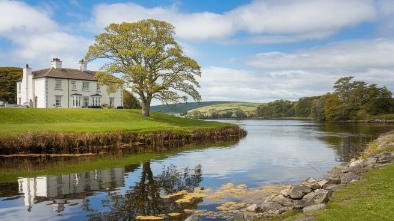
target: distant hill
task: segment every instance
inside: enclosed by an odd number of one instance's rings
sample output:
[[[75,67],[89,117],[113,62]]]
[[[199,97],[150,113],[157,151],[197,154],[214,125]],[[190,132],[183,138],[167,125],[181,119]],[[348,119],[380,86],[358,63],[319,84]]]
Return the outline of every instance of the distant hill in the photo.
[[[226,101],[215,101],[213,102],[202,102],[198,103],[196,102],[174,105],[172,105],[169,107],[161,105],[151,107],[151,110],[164,113],[184,116],[188,118],[201,119],[209,119],[232,118],[251,118],[256,116],[256,112],[257,108],[261,103],[240,102]]]
[[[226,101],[209,101],[207,102],[196,102],[180,103],[180,104],[165,106],[167,105],[161,105],[151,106],[151,108],[150,110],[158,112],[169,113],[175,114],[180,113],[178,114],[184,113],[191,110],[199,108],[208,106],[224,104],[232,103],[234,102]]]

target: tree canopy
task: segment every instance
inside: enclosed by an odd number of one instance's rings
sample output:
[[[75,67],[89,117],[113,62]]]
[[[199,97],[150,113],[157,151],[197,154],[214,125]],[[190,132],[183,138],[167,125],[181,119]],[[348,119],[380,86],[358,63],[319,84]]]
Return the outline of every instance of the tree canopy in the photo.
[[[297,117],[307,117],[319,120],[339,121],[365,119],[367,116],[394,113],[394,100],[392,97],[392,92],[390,91],[384,86],[380,88],[375,84],[368,85],[366,82],[360,81],[352,81],[353,76],[339,78],[335,83],[333,87],[336,91],[320,96],[308,97],[304,97],[295,102],[281,100],[277,100],[260,106],[257,109],[257,113],[259,117],[266,118]]]
[[[106,61],[102,68],[103,71],[96,73],[100,83],[109,85],[108,89],[111,90],[123,85],[130,88],[134,93],[138,94],[141,101],[143,116],[149,116],[150,105],[153,98],[157,99],[161,101],[165,104],[176,103],[180,100],[187,101],[189,96],[196,101],[200,101],[201,97],[199,93],[194,87],[201,87],[194,76],[201,76],[200,67],[196,61],[184,55],[183,50],[174,39],[174,26],[166,22],[152,19],[147,19],[132,23],[111,24],[105,28],[105,32],[95,37],[95,43],[90,46],[85,58],[88,62],[97,59],[105,59]],[[120,73],[120,79],[114,77]]]
[[[13,67],[0,67],[0,99],[9,103],[16,103],[17,96],[16,93],[17,93],[16,82],[18,80],[22,77],[23,72],[23,68]]]

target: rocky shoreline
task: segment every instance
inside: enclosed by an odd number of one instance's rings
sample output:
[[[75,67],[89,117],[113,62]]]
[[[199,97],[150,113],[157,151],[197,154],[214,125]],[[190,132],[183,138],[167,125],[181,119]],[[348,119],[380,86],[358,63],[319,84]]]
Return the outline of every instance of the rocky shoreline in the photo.
[[[365,156],[358,159],[353,159],[348,163],[343,163],[332,168],[323,179],[306,178],[301,184],[293,185],[278,185],[263,187],[259,189],[250,189],[250,192],[257,196],[249,197],[250,199],[245,201],[248,197],[241,201],[246,203],[247,207],[242,209],[209,214],[209,211],[195,211],[186,221],[198,220],[199,216],[208,216],[214,218],[225,218],[230,221],[235,220],[245,220],[249,221],[256,220],[264,220],[278,215],[291,210],[296,210],[309,211],[325,209],[327,204],[334,192],[348,185],[349,183],[356,182],[361,179],[364,172],[372,168],[384,167],[392,164],[394,157],[394,152],[389,152],[394,149],[394,131],[382,135],[367,147],[365,152]],[[306,215],[293,221],[302,221],[315,220],[315,217],[311,215]],[[263,189],[276,189],[276,191],[268,191]]]
[[[284,189],[278,194],[273,195],[265,200],[262,204],[253,204],[246,208],[246,211],[243,216],[243,220],[250,220],[257,219],[261,220],[278,215],[287,211],[297,209],[305,211],[310,211],[322,209],[325,209],[325,205],[330,199],[333,193],[342,187],[346,186],[350,183],[360,180],[364,172],[372,168],[383,167],[391,165],[394,159],[394,152],[384,152],[384,150],[394,147],[394,131],[382,135],[372,143],[369,146],[366,151],[369,156],[364,158],[356,159],[352,159],[349,163],[345,163],[336,166],[328,172],[327,177],[322,179],[308,178],[301,184],[295,185],[290,185],[288,188]],[[297,219],[293,221],[301,221],[314,220],[315,217],[308,215]],[[383,153],[372,154],[376,151]]]
[[[322,179],[307,178],[302,184],[292,185],[288,188],[281,191],[280,194],[276,194],[268,198],[261,205],[253,204],[246,208],[247,212],[243,215],[244,220],[252,220],[258,218],[265,218],[272,217],[290,210],[299,209],[305,211],[310,211],[322,209],[325,209],[325,205],[329,200],[332,195],[332,193],[352,182],[360,180],[363,172],[371,168],[381,167],[390,165],[394,159],[394,152],[389,152],[387,153],[382,153],[362,159],[354,160],[348,163],[334,167],[328,174],[326,178]],[[301,221],[312,220],[313,217],[306,216],[298,219],[295,221]]]

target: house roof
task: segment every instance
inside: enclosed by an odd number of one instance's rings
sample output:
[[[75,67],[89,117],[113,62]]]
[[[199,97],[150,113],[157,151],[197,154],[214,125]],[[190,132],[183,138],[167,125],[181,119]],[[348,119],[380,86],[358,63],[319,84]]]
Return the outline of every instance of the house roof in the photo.
[[[96,81],[98,80],[94,76],[96,72],[94,71],[81,71],[77,69],[63,68],[46,68],[48,69],[44,69],[35,71],[32,72],[33,76],[34,79],[46,77],[57,78],[69,79],[86,80]]]

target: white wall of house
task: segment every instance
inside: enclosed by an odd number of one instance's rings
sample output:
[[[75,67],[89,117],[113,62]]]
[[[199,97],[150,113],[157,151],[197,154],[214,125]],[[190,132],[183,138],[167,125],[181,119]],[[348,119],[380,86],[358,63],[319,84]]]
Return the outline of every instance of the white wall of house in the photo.
[[[37,79],[34,79],[34,83],[35,93],[34,91],[35,98],[34,103],[35,107],[39,108],[43,108],[47,107],[46,100],[46,93],[45,89],[46,85],[45,82],[46,82],[45,78],[41,78]]]
[[[108,94],[106,85],[97,86],[98,82],[90,80],[82,80],[46,77],[33,79],[32,69],[27,66],[23,71],[23,75],[22,80],[17,82],[17,99],[18,104],[22,104],[27,101],[31,107],[44,108],[80,108],[88,106],[101,106],[104,104],[114,107],[123,106],[123,93],[121,87],[117,92]],[[61,68],[61,61],[58,59],[54,60],[50,65],[54,68]],[[86,70],[86,64],[82,62],[82,69],[82,70]]]

